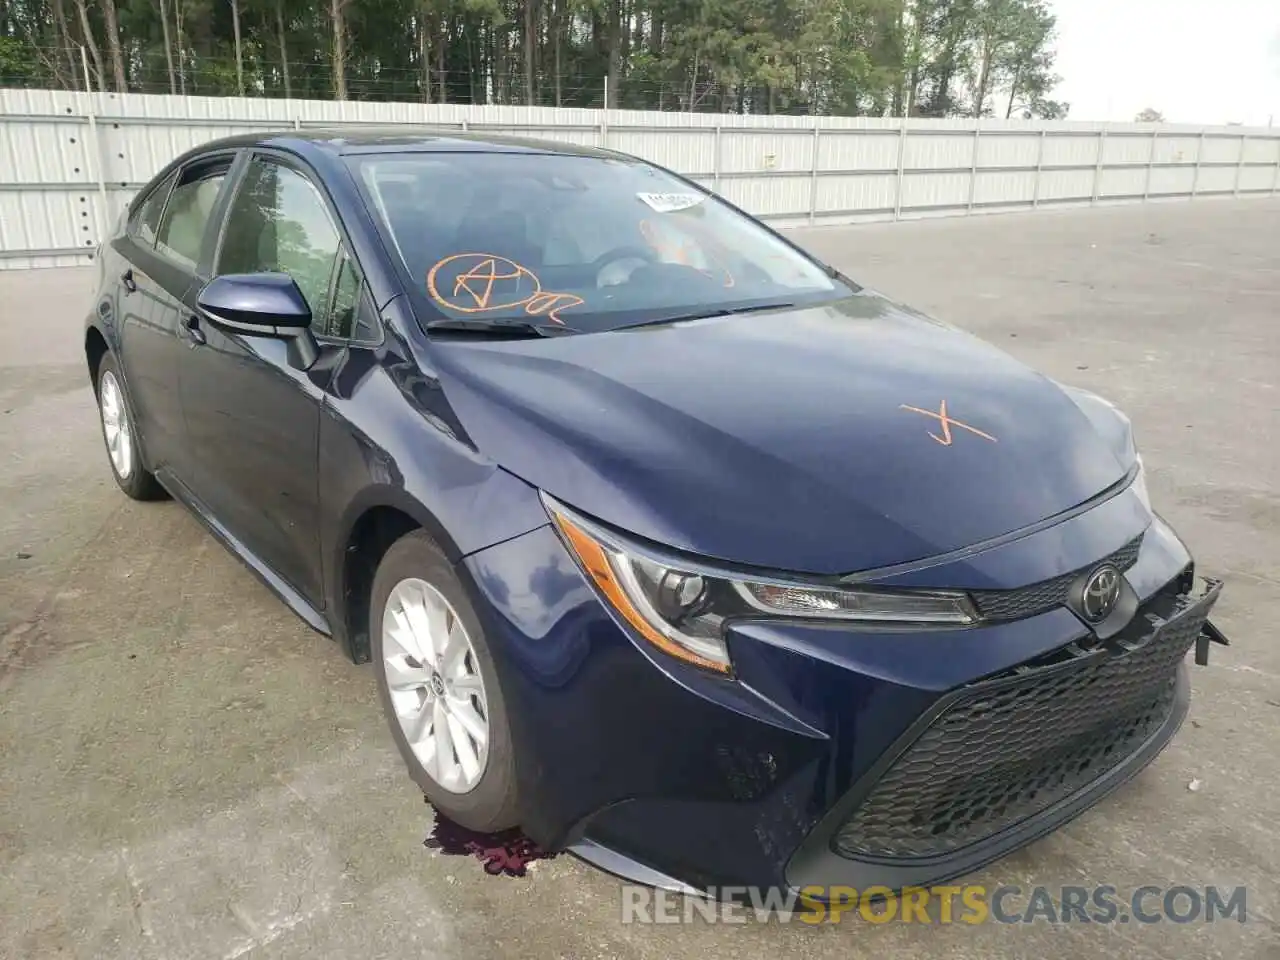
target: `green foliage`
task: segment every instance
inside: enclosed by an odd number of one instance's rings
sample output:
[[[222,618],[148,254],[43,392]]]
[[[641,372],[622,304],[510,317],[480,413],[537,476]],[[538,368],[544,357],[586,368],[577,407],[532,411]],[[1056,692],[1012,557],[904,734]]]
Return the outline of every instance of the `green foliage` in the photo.
[[[0,35],[0,83],[11,86],[31,86],[46,80],[46,71],[37,56],[35,50],[15,37]]]
[[[623,107],[761,113],[902,115],[945,116],[1064,116],[1067,106],[1048,99],[1054,86],[1054,19],[1045,0],[318,0],[84,0],[91,35],[81,28],[78,0],[0,0],[0,83],[83,88],[86,61],[94,88],[113,88],[113,50],[105,13],[114,3],[127,90],[234,96],[242,78],[246,96],[332,97],[344,86],[347,98],[600,106],[609,80],[609,104]],[[239,59],[234,38],[238,15]]]

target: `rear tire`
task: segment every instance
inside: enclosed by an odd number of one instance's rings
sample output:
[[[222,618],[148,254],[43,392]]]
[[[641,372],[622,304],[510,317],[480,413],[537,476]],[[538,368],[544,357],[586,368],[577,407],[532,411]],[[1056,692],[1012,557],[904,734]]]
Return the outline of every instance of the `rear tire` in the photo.
[[[513,748],[505,704],[488,644],[467,593],[444,554],[425,532],[417,529],[394,543],[383,557],[375,576],[370,597],[370,637],[379,698],[393,737],[411,777],[436,809],[467,829],[492,833],[519,825],[519,809]]]
[[[152,474],[144,468],[138,442],[138,436],[116,358],[108,352],[100,362],[96,387],[100,424],[112,473],[120,489],[132,499],[142,501],[164,499],[167,494]]]

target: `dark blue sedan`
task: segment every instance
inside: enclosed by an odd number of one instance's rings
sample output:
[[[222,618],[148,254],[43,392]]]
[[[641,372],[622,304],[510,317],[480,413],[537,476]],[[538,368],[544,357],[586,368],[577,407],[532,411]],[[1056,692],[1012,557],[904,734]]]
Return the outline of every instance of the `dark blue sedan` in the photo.
[[[985,343],[863,288],[693,182],[627,155],[522,140],[397,129],[276,134],[214,141],[175,160],[140,191],[99,256],[101,280],[84,339],[112,472],[128,496],[178,498],[310,626],[334,637],[354,661],[373,661],[381,705],[408,771],[438,810],[474,831],[519,827],[547,849],[568,849],[616,873],[663,885],[908,886],[960,875],[1057,827],[1143,768],[1169,742],[1188,710],[1187,651],[1226,641],[1207,619],[1221,585],[1197,576],[1189,550],[1151,509],[1129,421],[1106,400],[1047,379]]]

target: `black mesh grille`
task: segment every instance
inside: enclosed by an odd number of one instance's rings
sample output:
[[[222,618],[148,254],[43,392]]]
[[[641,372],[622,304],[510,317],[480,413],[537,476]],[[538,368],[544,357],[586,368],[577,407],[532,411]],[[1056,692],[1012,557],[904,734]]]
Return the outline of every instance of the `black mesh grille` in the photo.
[[[1033,616],[1055,607],[1065,604],[1070,583],[1081,573],[1105,563],[1110,563],[1122,571],[1129,569],[1137,560],[1142,540],[1141,535],[1110,555],[1087,567],[1047,580],[1012,590],[972,591],[971,595],[981,614],[986,620],[1014,620]]]
[[[1166,621],[1149,613],[1116,638],[1117,645],[1088,652],[1071,646],[1069,660],[1049,666],[1019,669],[974,687],[940,715],[881,778],[834,839],[837,852],[850,857],[913,858],[947,854],[1003,830],[1075,793],[1133,754],[1167,718],[1173,705],[1177,667],[1198,635],[1217,594],[1165,598]]]

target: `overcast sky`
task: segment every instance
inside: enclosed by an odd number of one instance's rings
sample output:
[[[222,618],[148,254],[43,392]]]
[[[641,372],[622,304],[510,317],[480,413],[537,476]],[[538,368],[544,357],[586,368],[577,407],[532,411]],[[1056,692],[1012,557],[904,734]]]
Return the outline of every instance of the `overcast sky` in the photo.
[[[1057,71],[1064,79],[1051,96],[1071,103],[1069,119],[1128,121],[1148,105],[1162,113],[1169,122],[1267,124],[1269,115],[1280,127],[1280,0],[1052,0],[1059,29]]]

